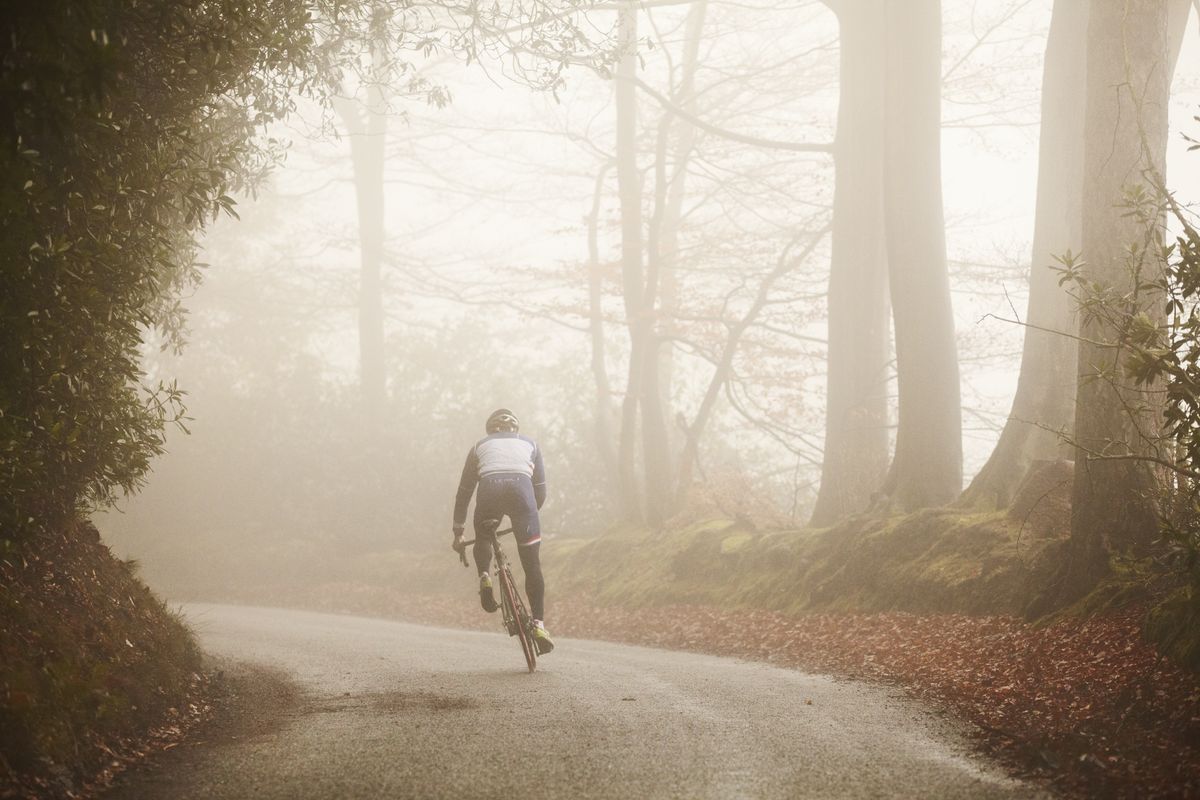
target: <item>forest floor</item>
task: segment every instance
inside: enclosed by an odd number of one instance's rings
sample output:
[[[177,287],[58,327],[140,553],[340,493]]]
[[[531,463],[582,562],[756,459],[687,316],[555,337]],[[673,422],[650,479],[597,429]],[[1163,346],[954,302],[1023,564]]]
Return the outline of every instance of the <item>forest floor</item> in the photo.
[[[848,678],[896,685],[946,711],[975,723],[981,746],[1024,776],[1042,779],[1070,797],[1200,797],[1200,679],[1161,657],[1140,633],[1145,609],[1137,606],[1036,628],[1014,617],[892,612],[865,614],[786,614],[768,611],[721,611],[709,606],[684,605],[632,608],[595,606],[552,598],[551,630],[557,635],[687,650],[755,660]],[[469,590],[458,596],[408,594],[400,590],[351,584],[330,584],[305,594],[302,605],[320,610],[375,615],[423,623],[488,630],[496,628],[496,619],[482,613]]]

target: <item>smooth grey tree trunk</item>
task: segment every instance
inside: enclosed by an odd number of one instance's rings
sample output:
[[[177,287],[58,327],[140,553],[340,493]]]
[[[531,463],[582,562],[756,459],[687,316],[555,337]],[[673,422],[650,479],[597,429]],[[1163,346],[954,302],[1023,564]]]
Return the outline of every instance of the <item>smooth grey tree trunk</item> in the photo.
[[[620,51],[615,84],[616,140],[616,165],[620,212],[622,285],[625,312],[630,335],[630,362],[625,396],[622,402],[617,464],[621,510],[626,519],[639,522],[644,518],[637,476],[637,430],[639,402],[644,371],[641,367],[647,340],[644,330],[653,322],[644,318],[642,305],[645,291],[642,252],[641,178],[638,171],[636,145],[637,119],[636,89],[637,65],[637,6],[626,1],[620,5],[618,13],[618,46]]]
[[[673,510],[673,460],[667,431],[665,401],[661,380],[661,341],[658,326],[658,306],[663,267],[659,245],[666,200],[666,147],[669,118],[665,118],[659,127],[656,150],[654,207],[647,239],[647,256],[645,282],[641,295],[640,312],[631,328],[631,335],[636,341],[631,349],[638,354],[638,360],[630,365],[639,370],[639,405],[641,416],[643,475],[646,521],[656,527],[660,526]]]
[[[384,324],[381,271],[384,254],[384,151],[387,122],[382,91],[377,82],[368,86],[365,105],[343,99],[337,101],[336,106],[349,134],[355,188],[360,250],[360,272],[358,298],[359,369],[360,387],[365,419],[369,429],[375,430],[382,422],[385,399],[385,373]]]
[[[1081,251],[1082,231],[1084,113],[1085,115],[1088,3],[1077,0],[1055,0],[1044,63],[1036,209],[1029,282],[1030,288],[1021,369],[1010,415],[993,452],[964,494],[965,501],[993,508],[1007,508],[1031,464],[1073,456],[1061,438],[1073,433],[1077,350],[1073,302],[1066,288],[1059,285],[1058,258]]]
[[[839,20],[840,65],[831,263],[828,294],[828,337],[826,429],[821,483],[811,525],[826,526],[849,514],[864,510],[884,481],[888,464],[888,361],[890,356],[888,287],[883,204],[884,72],[884,20],[875,2],[847,0],[834,6]]]
[[[955,335],[947,269],[940,161],[941,24],[939,0],[887,0],[885,7],[885,76],[884,211],[898,378],[899,414],[895,457],[884,490],[898,509],[906,511],[949,503],[960,495],[962,488],[961,406]]]
[[[1141,186],[1154,193],[1153,177],[1163,175],[1167,136],[1167,110],[1172,69],[1168,0],[1097,0],[1092,3],[1087,36],[1087,89],[1085,122],[1088,133],[1084,149],[1083,253],[1087,279],[1132,297],[1124,308],[1138,308],[1157,323],[1164,323],[1163,303],[1153,290],[1135,289],[1137,278],[1155,279],[1157,266],[1154,255],[1130,255],[1130,245],[1153,249],[1162,241],[1162,224],[1139,222],[1122,207],[1126,189]],[[1104,317],[1084,314],[1080,328],[1078,382],[1075,420],[1076,465],[1073,491],[1070,551],[1055,604],[1071,602],[1108,573],[1110,554],[1142,551],[1157,536],[1157,475],[1147,462],[1134,459],[1108,460],[1098,456],[1149,455],[1160,429],[1161,394],[1132,387],[1120,370],[1121,349],[1108,344],[1118,342],[1119,333]]]
[[[595,427],[596,445],[603,461],[605,474],[610,483],[611,496],[619,501],[619,480],[617,467],[616,434],[613,416],[614,403],[607,363],[602,300],[603,296],[602,265],[599,252],[599,221],[604,183],[611,166],[608,162],[598,172],[595,183],[592,206],[587,219],[589,321],[589,336],[591,348],[591,365],[596,392]]]
[[[1021,370],[1011,412],[994,451],[964,494],[965,502],[999,509],[1008,505],[1029,468],[1038,462],[1074,457],[1074,450],[1065,441],[1073,435],[1078,346],[1072,334],[1077,327],[1072,299],[1059,282],[1056,257],[1080,253],[1082,236],[1083,154],[1087,48],[1086,37],[1089,3],[1073,0],[1055,0],[1044,68],[1037,205],[1030,277],[1030,292]],[[1172,0],[1169,8],[1170,64],[1176,63],[1191,6],[1190,0]]]
[[[679,238],[681,233],[683,206],[686,195],[688,168],[696,138],[696,128],[687,117],[671,114],[670,134],[674,137],[670,170],[665,202],[657,243],[661,267],[659,282],[659,328],[667,338],[677,333],[674,321],[678,308],[681,280],[679,272],[680,260]],[[695,88],[695,78],[699,63],[699,50],[708,9],[708,0],[692,0],[685,25],[683,50],[679,64],[679,81],[670,95],[672,102],[694,118],[699,112]],[[668,341],[659,348],[658,378],[669,448],[674,452],[677,437],[672,435],[671,425],[674,376],[674,345]]]

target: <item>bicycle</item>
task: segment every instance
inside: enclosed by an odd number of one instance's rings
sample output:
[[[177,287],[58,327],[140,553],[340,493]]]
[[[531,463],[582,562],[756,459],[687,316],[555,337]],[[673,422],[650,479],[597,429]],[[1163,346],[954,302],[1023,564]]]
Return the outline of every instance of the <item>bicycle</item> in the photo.
[[[537,655],[532,620],[518,591],[508,561],[499,542],[500,537],[514,532],[511,527],[502,531],[494,530],[501,524],[499,519],[485,521],[484,530],[491,529],[489,536],[493,550],[497,576],[500,586],[502,618],[503,627],[509,635],[518,637],[530,673],[535,672]],[[463,565],[467,566],[466,547],[475,543],[475,538],[464,542],[458,552]]]

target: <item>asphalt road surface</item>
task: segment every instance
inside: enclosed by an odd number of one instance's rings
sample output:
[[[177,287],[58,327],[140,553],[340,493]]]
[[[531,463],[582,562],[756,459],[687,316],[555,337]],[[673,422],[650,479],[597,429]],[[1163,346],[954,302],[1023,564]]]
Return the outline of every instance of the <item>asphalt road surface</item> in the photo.
[[[526,672],[518,643],[504,635],[432,628],[365,618],[247,607],[194,605],[185,610],[210,655],[261,678],[237,726],[197,734],[204,741],[172,750],[128,775],[111,791],[110,798],[596,798],[829,798],[842,797],[1025,798],[1041,794],[972,751],[964,729],[892,690],[731,659],[563,638],[532,675]]]

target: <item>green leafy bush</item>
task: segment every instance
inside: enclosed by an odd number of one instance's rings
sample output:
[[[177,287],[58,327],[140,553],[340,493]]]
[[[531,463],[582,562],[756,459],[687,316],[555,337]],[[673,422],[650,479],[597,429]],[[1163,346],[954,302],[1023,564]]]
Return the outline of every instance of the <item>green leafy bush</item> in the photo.
[[[1119,354],[1111,368],[1098,371],[1090,377],[1121,388],[1136,387],[1137,393],[1126,393],[1124,412],[1135,422],[1130,427],[1141,439],[1132,453],[1133,442],[1113,442],[1102,451],[1088,452],[1091,458],[1127,458],[1148,462],[1154,469],[1162,498],[1156,498],[1162,521],[1161,532],[1169,560],[1200,585],[1200,302],[1200,232],[1194,212],[1180,204],[1157,176],[1152,176],[1157,188],[1137,187],[1127,190],[1122,206],[1147,234],[1145,240],[1129,244],[1130,288],[1120,290],[1088,279],[1080,261],[1069,252],[1061,258],[1061,283],[1068,286],[1083,317],[1103,320],[1113,337],[1107,344]],[[1175,229],[1174,240],[1159,244],[1165,229]]]
[[[200,279],[192,237],[215,215],[233,210],[232,195],[252,182],[272,160],[272,145],[254,136],[262,124],[287,112],[305,60],[315,44],[306,5],[292,2],[198,3],[53,0],[48,4],[15,4],[0,23],[0,175],[0,260],[5,291],[0,292],[0,498],[0,529],[7,540],[62,526],[75,514],[136,487],[162,445],[164,423],[183,419],[182,394],[173,384],[157,382],[142,373],[139,363],[146,340],[156,337],[165,347],[181,343],[183,314],[177,297]]]
[[[1170,561],[1188,574],[1193,584],[1200,586],[1200,399],[1200,236],[1195,215],[1163,188],[1154,207],[1157,214],[1168,213],[1179,230],[1173,242],[1162,247],[1163,276],[1152,286],[1165,302],[1167,325],[1155,325],[1138,313],[1127,315],[1128,351],[1123,365],[1125,376],[1139,385],[1160,385],[1165,395],[1159,449],[1165,479],[1166,501],[1162,504],[1163,534]]]

